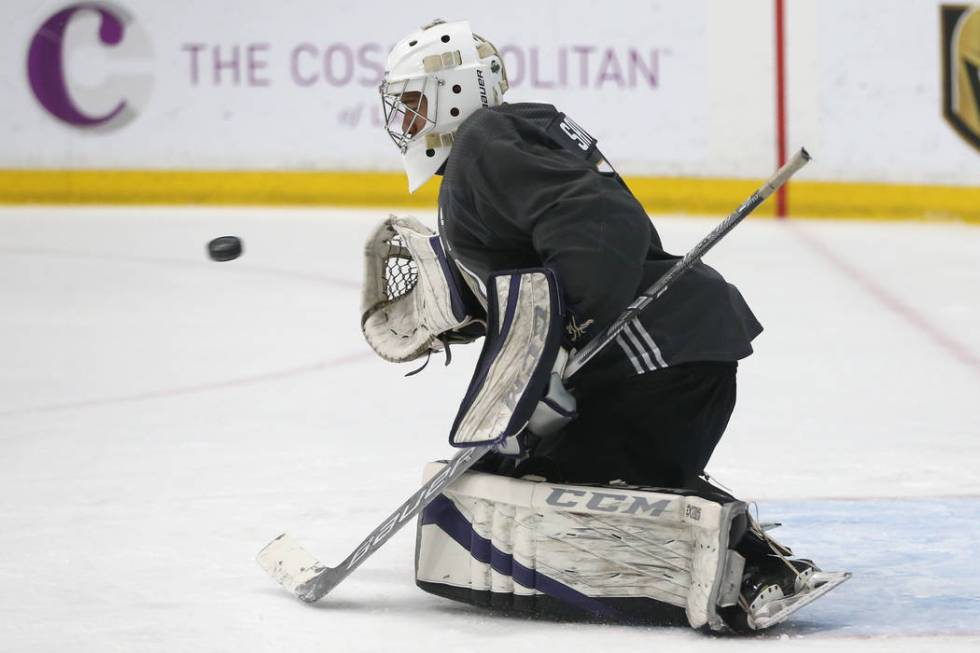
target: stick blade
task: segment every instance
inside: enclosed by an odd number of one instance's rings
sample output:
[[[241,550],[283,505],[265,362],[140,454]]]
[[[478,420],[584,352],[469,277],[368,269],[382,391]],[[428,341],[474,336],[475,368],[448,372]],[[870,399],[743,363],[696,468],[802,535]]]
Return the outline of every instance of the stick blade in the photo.
[[[311,581],[315,581],[327,567],[323,566],[293,538],[284,532],[262,549],[257,556],[257,562],[269,575],[290,592],[304,600],[308,600],[305,596]]]

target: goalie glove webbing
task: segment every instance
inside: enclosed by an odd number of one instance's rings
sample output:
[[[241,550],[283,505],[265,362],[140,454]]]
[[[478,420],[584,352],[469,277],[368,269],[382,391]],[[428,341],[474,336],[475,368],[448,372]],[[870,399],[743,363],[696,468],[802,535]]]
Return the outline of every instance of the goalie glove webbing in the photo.
[[[447,342],[469,342],[483,334],[485,324],[482,312],[461,279],[455,265],[446,255],[438,236],[415,218],[390,216],[370,236],[365,247],[365,263],[362,294],[362,330],[369,345],[384,359],[393,362],[409,362],[434,351],[441,351]]]

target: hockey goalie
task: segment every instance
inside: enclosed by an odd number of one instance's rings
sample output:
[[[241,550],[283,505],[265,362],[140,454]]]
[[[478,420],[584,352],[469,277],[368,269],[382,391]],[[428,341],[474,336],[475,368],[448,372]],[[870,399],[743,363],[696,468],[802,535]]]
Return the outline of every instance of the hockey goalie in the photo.
[[[362,325],[367,342],[386,360],[407,363],[483,337],[483,349],[449,436],[456,448],[492,444],[496,449],[425,507],[418,521],[416,580],[421,589],[453,600],[536,615],[646,623],[687,623],[697,629],[751,631],[770,627],[847,579],[847,573],[828,573],[779,544],[750,515],[744,503],[707,481],[705,468],[735,406],[737,362],[752,353],[751,341],[763,330],[739,291],[711,267],[697,262],[576,374],[565,374],[565,363],[680,258],[667,253],[651,220],[598,148],[596,138],[554,106],[502,101],[509,84],[500,52],[465,23],[436,21],[398,41],[388,57],[381,92],[386,130],[403,157],[410,193],[440,174],[438,235],[413,218],[392,216],[377,228],[366,245]],[[440,463],[432,463],[425,473],[438,474]]]

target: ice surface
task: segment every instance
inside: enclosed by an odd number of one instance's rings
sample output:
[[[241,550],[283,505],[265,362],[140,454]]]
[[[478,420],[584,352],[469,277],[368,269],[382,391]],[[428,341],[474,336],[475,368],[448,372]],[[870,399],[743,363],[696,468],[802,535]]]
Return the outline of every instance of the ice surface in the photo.
[[[20,208],[0,212],[0,651],[461,651],[820,650],[863,651],[980,650],[980,304],[980,229],[959,225],[747,220],[707,257],[740,288],[767,329],[740,368],[740,404],[708,470],[739,495],[758,500],[763,520],[785,522],[773,535],[828,569],[849,569],[856,577],[776,630],[751,640],[714,639],[682,629],[631,628],[507,619],[424,594],[412,584],[413,535],[405,530],[315,608],[286,595],[253,561],[258,550],[285,529],[325,562],[333,565],[418,486],[424,462],[450,454],[446,436],[478,351],[458,346],[449,369],[436,360],[418,377],[374,358],[360,337],[358,317],[361,242],[383,211],[331,210]],[[667,247],[680,254],[711,229],[719,218],[656,218]],[[246,253],[237,261],[216,264],[205,257],[206,241],[227,233],[243,237]]]

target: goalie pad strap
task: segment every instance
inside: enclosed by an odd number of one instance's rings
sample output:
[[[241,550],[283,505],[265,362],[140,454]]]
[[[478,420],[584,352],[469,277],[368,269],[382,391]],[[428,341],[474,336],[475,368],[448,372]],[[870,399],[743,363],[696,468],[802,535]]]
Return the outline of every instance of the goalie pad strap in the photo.
[[[721,503],[689,493],[622,487],[559,485],[470,472],[424,509],[419,520],[416,556],[416,582],[426,591],[468,602],[548,614],[563,606],[567,611],[606,619],[662,623],[683,616],[691,626],[723,630],[725,626],[716,608],[736,603],[744,560],[727,546],[732,522],[746,511],[745,503],[734,501]],[[427,474],[436,474],[443,464],[437,462],[427,467]]]
[[[557,280],[553,272],[547,268],[493,274],[487,284],[487,335],[475,372],[451,429],[450,444],[461,447],[500,443],[524,429],[538,402],[545,394],[553,366],[558,355],[563,324],[563,312]]]

